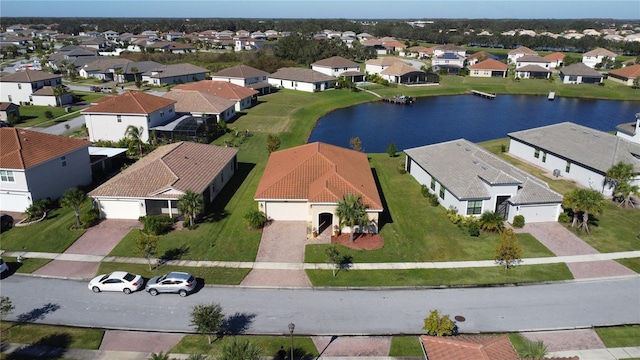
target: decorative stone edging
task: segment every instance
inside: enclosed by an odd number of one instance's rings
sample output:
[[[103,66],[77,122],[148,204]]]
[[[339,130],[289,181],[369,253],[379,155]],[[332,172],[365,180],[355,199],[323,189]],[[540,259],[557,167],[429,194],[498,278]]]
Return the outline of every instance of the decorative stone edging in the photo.
[[[23,222],[27,219],[26,218],[21,220],[17,223],[14,224],[14,227],[21,227],[28,226],[33,224],[38,223],[45,219],[47,214],[45,211],[43,215],[40,219],[37,219],[33,221],[27,222]]]

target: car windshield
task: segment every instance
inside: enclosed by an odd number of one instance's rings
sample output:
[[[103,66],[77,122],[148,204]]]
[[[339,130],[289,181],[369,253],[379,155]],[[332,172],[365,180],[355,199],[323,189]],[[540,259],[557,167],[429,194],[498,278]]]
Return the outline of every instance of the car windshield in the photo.
[[[123,278],[126,280],[130,282],[134,280],[135,279],[135,275],[131,274],[132,273],[127,273]]]
[[[110,274],[107,274],[103,276],[99,281],[101,282],[108,278]]]
[[[161,282],[161,281],[165,280],[166,276],[167,275],[164,275],[160,277],[157,281],[157,282]]]
[[[195,279],[194,279],[193,275],[192,277],[191,275],[187,281],[189,283],[193,283]]]

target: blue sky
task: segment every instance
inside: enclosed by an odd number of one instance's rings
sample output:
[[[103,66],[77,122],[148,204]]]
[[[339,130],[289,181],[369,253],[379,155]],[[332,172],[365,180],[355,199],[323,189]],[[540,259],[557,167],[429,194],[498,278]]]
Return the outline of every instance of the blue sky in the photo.
[[[640,0],[562,0],[558,1],[512,0],[508,1],[498,0],[328,0],[321,1],[315,0],[280,1],[272,0],[252,1],[202,0],[7,0],[0,0],[0,17],[17,17],[21,16],[44,17],[149,17],[196,18],[200,17],[217,18],[359,18],[366,19],[385,18],[408,19],[451,18],[510,18],[533,19],[605,18],[636,20],[640,19]]]

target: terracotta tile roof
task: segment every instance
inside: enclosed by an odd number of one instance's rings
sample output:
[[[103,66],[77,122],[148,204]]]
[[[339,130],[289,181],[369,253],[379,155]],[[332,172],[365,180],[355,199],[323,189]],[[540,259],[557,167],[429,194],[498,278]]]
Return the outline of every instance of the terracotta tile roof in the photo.
[[[371,210],[382,211],[382,204],[371,170],[366,154],[356,151],[318,142],[308,144],[271,153],[254,198],[258,200],[263,199],[291,200],[302,199],[315,203],[325,203],[334,204],[339,202],[347,193],[358,194],[362,196],[363,201]]]
[[[327,75],[311,69],[300,68],[294,67],[285,67],[277,70],[277,72],[270,75],[270,78],[275,79],[280,79],[312,83],[330,81],[334,81],[338,80],[335,77]]]
[[[475,70],[499,70],[504,71],[508,70],[508,65],[505,64],[497,60],[491,59],[487,59],[471,66],[470,69]]]
[[[384,70],[380,73],[385,75],[402,76],[411,73],[419,72],[424,73],[425,72],[403,62],[395,63]]]
[[[61,75],[57,74],[51,74],[46,72],[35,70],[25,70],[6,75],[0,77],[0,82],[7,82],[24,83],[29,82],[29,83],[60,78],[63,76]]]
[[[99,113],[122,114],[149,114],[177,102],[174,100],[165,98],[138,91],[129,91],[121,95],[105,97],[104,100],[97,102],[97,105],[93,106],[82,111],[83,114]]]
[[[90,145],[88,141],[43,133],[19,128],[4,127],[0,129],[0,168],[9,169],[27,169],[54,158],[62,156],[68,153]]]
[[[225,81],[205,80],[200,81],[176,86],[175,85],[174,90],[193,90],[203,92],[223,98],[237,101],[249,97],[253,96],[259,93],[258,91],[231,83]]]
[[[236,78],[240,78],[244,79],[257,77],[268,76],[269,74],[268,72],[264,71],[245,65],[239,65],[221,70],[212,75],[214,76]]]
[[[188,142],[180,142],[160,147],[94,190],[89,193],[90,196],[97,197],[164,198],[173,198],[179,195],[170,196],[162,193],[172,189],[183,192],[191,190],[201,194],[220,172],[236,155],[238,150],[233,148]]]
[[[566,57],[565,56],[563,53],[559,52],[555,52],[544,56],[544,58],[553,61],[562,60]]]
[[[176,101],[175,108],[175,112],[201,113],[214,114],[218,114],[222,113],[228,109],[234,107],[236,102],[231,100],[208,93],[200,91],[180,90],[173,90],[163,95],[164,98],[171,99]]]
[[[492,58],[492,56],[486,52],[484,51],[480,51],[478,52],[477,52],[467,56],[467,60],[468,59],[485,58],[486,59]]]
[[[640,64],[636,64],[636,65],[627,66],[619,69],[611,70],[607,73],[616,75],[620,77],[624,77],[629,79],[639,77],[640,75]]]
[[[395,41],[391,41],[393,42],[385,42],[382,44],[386,47],[390,47],[402,49],[407,48],[407,46],[406,44]]]
[[[429,360],[466,360],[470,359],[479,360],[521,360],[513,347],[509,339],[506,335],[498,336],[470,336],[440,337],[421,335],[420,340]]]
[[[311,64],[311,66],[314,66],[330,68],[356,67],[359,67],[359,64],[345,58],[338,56],[334,56],[332,57],[320,60]]]

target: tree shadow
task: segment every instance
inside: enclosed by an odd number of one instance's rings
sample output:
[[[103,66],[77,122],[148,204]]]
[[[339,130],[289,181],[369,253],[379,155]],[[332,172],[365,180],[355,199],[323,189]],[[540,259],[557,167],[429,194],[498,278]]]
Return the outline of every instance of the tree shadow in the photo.
[[[323,349],[319,354],[316,360],[319,360],[322,356],[324,352],[328,349],[331,344],[332,343],[339,338],[337,337],[339,336],[334,336],[336,335],[332,336],[329,342]]]
[[[18,315],[16,321],[19,323],[26,323],[33,322],[39,320],[43,320],[47,314],[52,313],[58,310],[61,306],[57,304],[48,303],[43,306],[39,308],[34,309],[28,312]]]
[[[40,359],[56,359],[63,358],[72,341],[71,335],[64,333],[56,333],[43,337],[36,342],[27,346],[21,348],[6,356],[6,360],[13,360],[37,358]]]
[[[248,330],[253,322],[256,316],[256,314],[239,313],[238,312],[225,318],[222,325],[222,331],[224,335],[238,335],[242,334]]]
[[[5,261],[9,269],[1,274],[0,275],[0,279],[3,279],[12,275],[16,273],[19,268],[23,265],[22,263],[17,261]]]
[[[189,246],[185,245],[180,246],[180,247],[167,250],[159,259],[163,261],[178,260],[183,256],[189,253]]]
[[[225,208],[241,186],[255,166],[255,164],[239,162],[237,169],[233,176],[221,191],[217,195],[214,201],[207,206],[201,220],[207,222],[213,222],[218,221],[227,217],[229,213]]]
[[[379,180],[376,169],[372,168],[372,172],[378,193],[379,193],[382,203],[383,208],[383,212],[380,214],[378,222],[378,234],[383,226],[388,223],[393,223],[393,219],[391,214]]]

